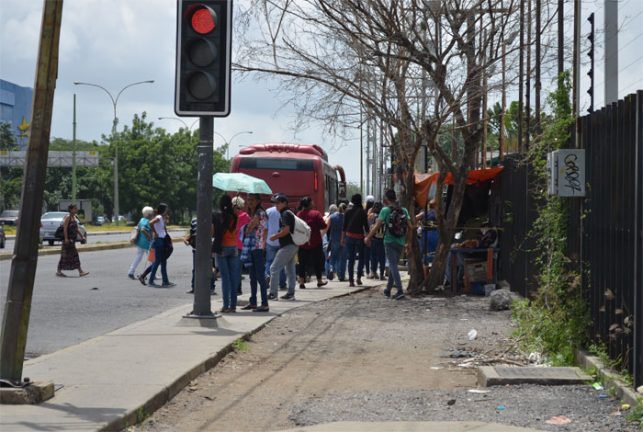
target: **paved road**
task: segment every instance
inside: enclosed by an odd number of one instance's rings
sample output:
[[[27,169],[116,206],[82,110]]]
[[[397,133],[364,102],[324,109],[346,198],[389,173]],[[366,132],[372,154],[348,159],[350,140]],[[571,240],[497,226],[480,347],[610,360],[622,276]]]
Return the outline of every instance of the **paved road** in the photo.
[[[105,234],[89,232],[88,236],[88,244],[95,244],[113,242],[120,242],[129,240],[129,230],[125,230],[125,233],[117,234],[116,233],[112,234],[108,233]],[[0,252],[9,252],[13,251],[14,245],[14,239],[12,238],[6,241],[5,249],[0,249]],[[180,230],[170,230],[170,234],[175,238],[184,236],[187,229]],[[60,248],[60,242],[55,242],[54,248]],[[50,248],[48,242],[44,242],[43,247],[46,248]]]
[[[184,293],[189,288],[192,264],[191,249],[181,244],[176,244],[175,251],[168,264],[170,279],[178,284],[172,289],[158,289],[142,286],[139,282],[128,279],[126,273],[133,257],[133,248],[93,252],[84,252],[79,255],[83,268],[91,274],[83,278],[74,277],[60,278],[54,276],[59,257],[55,255],[39,257],[35,283],[27,345],[28,356],[32,357],[52,352],[111,331],[137,321],[148,318],[173,307],[192,303],[192,296]],[[3,314],[11,260],[0,261],[0,318]],[[218,300],[220,296],[215,296],[216,302],[212,305],[220,307]],[[217,293],[221,292],[218,284]]]

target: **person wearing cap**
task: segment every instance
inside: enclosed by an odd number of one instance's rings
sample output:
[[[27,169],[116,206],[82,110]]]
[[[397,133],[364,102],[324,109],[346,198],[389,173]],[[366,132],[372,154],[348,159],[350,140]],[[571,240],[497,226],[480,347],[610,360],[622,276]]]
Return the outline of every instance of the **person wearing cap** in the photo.
[[[279,248],[279,240],[271,240],[270,238],[279,231],[279,222],[281,215],[276,206],[276,197],[280,194],[276,194],[272,196],[271,201],[275,205],[266,210],[267,220],[267,229],[265,275],[268,286],[270,283],[270,268],[272,263]],[[282,269],[279,275],[279,290],[286,290],[286,275],[285,270]]]
[[[295,300],[296,270],[296,259],[298,251],[298,247],[294,242],[291,235],[295,227],[295,215],[288,207],[288,198],[282,194],[277,194],[274,198],[276,206],[280,213],[281,217],[279,223],[279,231],[270,237],[271,240],[278,240],[280,245],[270,269],[271,276],[269,300],[277,300],[278,276],[282,269],[285,269],[287,277],[288,289],[287,293],[280,298],[287,300]]]

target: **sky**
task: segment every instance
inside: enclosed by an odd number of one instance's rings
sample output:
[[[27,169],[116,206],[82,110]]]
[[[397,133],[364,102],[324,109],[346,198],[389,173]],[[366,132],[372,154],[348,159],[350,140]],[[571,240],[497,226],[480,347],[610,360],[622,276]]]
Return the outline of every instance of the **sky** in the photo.
[[[60,58],[52,125],[52,137],[72,138],[73,93],[77,93],[77,138],[83,140],[100,140],[101,134],[108,134],[111,129],[113,108],[107,94],[97,88],[72,85],[76,80],[102,85],[114,94],[132,82],[151,80],[156,82],[128,88],[122,95],[116,107],[121,129],[124,123],[130,124],[133,114],[145,111],[155,124],[173,132],[184,125],[177,120],[157,120],[158,117],[173,117],[176,8],[176,0],[65,0],[60,41]],[[253,134],[241,133],[232,140],[231,153],[236,153],[241,145],[266,142],[291,142],[319,144],[328,149],[330,162],[344,165],[349,181],[359,182],[359,132],[351,140],[339,142],[324,133],[322,124],[294,133],[293,128],[295,118],[291,107],[282,105],[288,97],[277,92],[275,81],[247,79],[239,80],[237,76],[232,83],[232,113],[228,118],[214,119],[215,132],[229,140],[240,132],[252,130]],[[0,78],[20,85],[33,87],[43,0],[2,0],[0,11]],[[643,87],[643,51],[639,48],[643,43],[643,0],[619,0],[619,67],[621,74],[619,97]],[[583,35],[590,29],[585,19],[590,12],[596,12],[597,48],[595,107],[603,105],[603,73],[602,58],[603,0],[583,0]],[[582,74],[583,106],[588,104],[585,94],[588,84],[584,68]],[[235,0],[235,9],[248,4],[248,0]],[[226,142],[215,134],[215,147]],[[571,3],[567,2],[567,14],[571,16]],[[194,119],[183,118],[189,126]]]

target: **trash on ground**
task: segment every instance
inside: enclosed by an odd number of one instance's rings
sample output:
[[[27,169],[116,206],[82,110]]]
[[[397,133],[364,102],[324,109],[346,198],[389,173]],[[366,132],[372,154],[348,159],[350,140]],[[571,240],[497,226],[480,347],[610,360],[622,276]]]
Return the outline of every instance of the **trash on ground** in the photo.
[[[626,403],[623,403],[620,408],[622,412],[623,411],[626,411],[630,409],[631,407],[631,405]]]
[[[433,366],[429,369],[434,370],[439,370],[443,369],[443,367],[435,366]]]
[[[476,339],[477,337],[477,330],[473,329],[469,331],[468,336],[469,340],[471,341]]]
[[[572,422],[572,420],[565,416],[560,415],[562,416],[554,416],[552,417],[548,420],[546,420],[546,423],[552,425],[564,425],[568,424]]]
[[[608,395],[604,393],[600,393],[598,396],[599,399],[607,399],[609,396]]]
[[[479,394],[483,394],[491,392],[489,391],[491,390],[475,389],[469,389],[468,392],[470,393]]]
[[[505,411],[506,409],[505,405],[499,405],[496,407],[496,411],[498,412]]]
[[[447,405],[451,406],[455,404],[456,403],[456,399],[451,399],[447,401]]]
[[[639,394],[643,394],[643,385],[641,386],[640,386],[636,389]]]
[[[605,388],[598,382],[596,382],[592,384],[592,387],[596,390],[602,390]]]

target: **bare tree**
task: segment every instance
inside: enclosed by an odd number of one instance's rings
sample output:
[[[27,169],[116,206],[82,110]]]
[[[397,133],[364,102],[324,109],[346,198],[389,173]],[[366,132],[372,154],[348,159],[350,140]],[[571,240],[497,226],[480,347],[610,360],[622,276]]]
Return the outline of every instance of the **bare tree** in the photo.
[[[431,279],[427,285],[423,280],[419,249],[415,238],[408,250],[410,280],[408,289],[412,294],[441,282],[450,242],[455,230],[463,200],[468,172],[480,147],[483,129],[481,119],[482,73],[499,62],[505,29],[515,23],[515,0],[453,0],[446,2],[423,0],[255,0],[242,21],[247,24],[235,68],[243,72],[272,74],[283,77],[283,86],[296,95],[292,100],[299,107],[301,123],[312,120],[323,121],[331,131],[339,132],[358,123],[361,108],[387,126],[392,140],[392,150],[396,166],[401,167],[402,202],[412,214],[415,210],[413,165],[420,148],[426,146],[437,163],[441,174],[437,190],[441,190],[447,172],[454,174],[454,190],[448,213],[438,212],[440,240]],[[454,123],[456,137],[448,150],[440,146],[437,137],[443,125]],[[438,208],[443,209],[441,194],[437,193]],[[491,77],[488,88],[493,88],[495,82]]]

